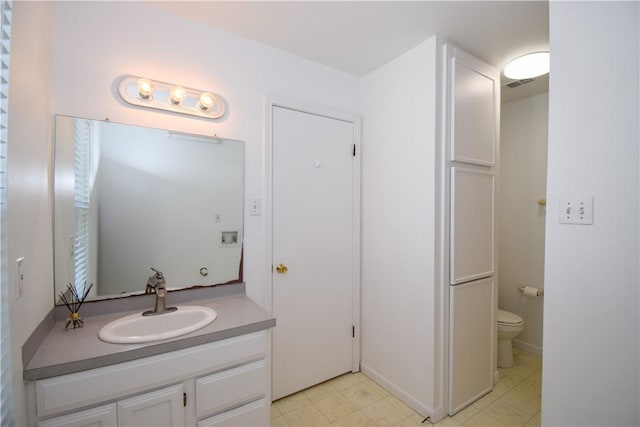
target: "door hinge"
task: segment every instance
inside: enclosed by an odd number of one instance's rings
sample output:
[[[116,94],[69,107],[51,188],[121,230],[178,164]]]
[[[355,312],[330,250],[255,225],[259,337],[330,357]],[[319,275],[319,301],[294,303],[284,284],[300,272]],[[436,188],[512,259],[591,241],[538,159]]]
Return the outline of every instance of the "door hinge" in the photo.
[[[357,145],[353,144],[353,150],[352,152],[353,156],[356,156],[356,146]]]
[[[356,326],[352,325],[352,338],[355,338],[355,327]]]
[[[187,405],[187,394],[185,393],[183,393],[183,406],[186,407]]]

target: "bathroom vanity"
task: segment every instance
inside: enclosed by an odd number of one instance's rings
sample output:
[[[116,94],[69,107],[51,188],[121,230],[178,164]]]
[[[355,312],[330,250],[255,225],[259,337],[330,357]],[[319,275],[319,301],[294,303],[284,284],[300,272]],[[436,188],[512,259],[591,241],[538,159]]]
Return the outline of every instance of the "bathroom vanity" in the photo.
[[[268,426],[270,407],[270,330],[276,319],[246,297],[242,277],[243,269],[244,143],[240,141],[66,116],[56,116],[54,134],[54,308],[23,346],[24,378],[27,382],[29,424],[33,426]],[[84,327],[66,330],[68,301],[64,294],[72,290],[90,300],[80,308]],[[149,206],[163,200],[161,212],[149,213]]]
[[[185,291],[181,301],[171,294],[172,304],[199,305],[213,308],[219,315],[214,322],[197,331],[172,339],[141,344],[112,344],[98,340],[98,332],[105,324],[141,309],[87,316],[84,328],[65,331],[64,318],[57,321],[46,335],[26,366],[24,376],[28,383],[30,426],[142,426],[227,426],[268,425],[270,409],[270,380],[268,348],[269,329],[275,325],[275,319],[244,295],[244,286],[234,285]],[[203,293],[214,296],[203,299]],[[216,296],[222,291],[226,296]]]

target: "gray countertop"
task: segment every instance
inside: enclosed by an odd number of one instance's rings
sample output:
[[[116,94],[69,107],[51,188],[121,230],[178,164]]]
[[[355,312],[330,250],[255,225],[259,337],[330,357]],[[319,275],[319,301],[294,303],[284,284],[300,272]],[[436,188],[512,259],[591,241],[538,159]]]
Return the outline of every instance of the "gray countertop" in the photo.
[[[77,329],[65,329],[66,319],[57,320],[26,365],[24,371],[24,380],[35,380],[97,368],[194,346],[266,329],[275,326],[275,318],[243,294],[204,299],[182,303],[176,305],[198,305],[210,307],[217,311],[218,315],[214,322],[194,332],[171,339],[140,344],[115,344],[104,342],[98,338],[98,332],[107,323],[129,314],[140,312],[139,309],[91,316],[84,319],[84,327]]]

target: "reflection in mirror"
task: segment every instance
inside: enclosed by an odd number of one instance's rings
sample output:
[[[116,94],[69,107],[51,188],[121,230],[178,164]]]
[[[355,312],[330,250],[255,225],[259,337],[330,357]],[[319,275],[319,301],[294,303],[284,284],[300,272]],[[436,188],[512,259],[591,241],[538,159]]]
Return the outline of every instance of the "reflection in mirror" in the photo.
[[[70,283],[81,293],[93,282],[89,300],[144,292],[148,277],[153,274],[151,266],[163,272],[169,289],[240,282],[242,264],[244,144],[240,141],[200,136],[57,115],[55,124],[54,161],[54,211],[55,301],[60,305],[59,295]]]

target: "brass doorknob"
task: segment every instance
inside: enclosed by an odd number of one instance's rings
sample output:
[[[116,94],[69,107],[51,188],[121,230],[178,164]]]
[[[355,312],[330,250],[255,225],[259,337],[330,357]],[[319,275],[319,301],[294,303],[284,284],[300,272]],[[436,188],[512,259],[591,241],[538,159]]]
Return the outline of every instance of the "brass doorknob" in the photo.
[[[287,272],[288,271],[287,267],[283,264],[278,264],[276,267],[276,272],[280,274],[283,274]]]

